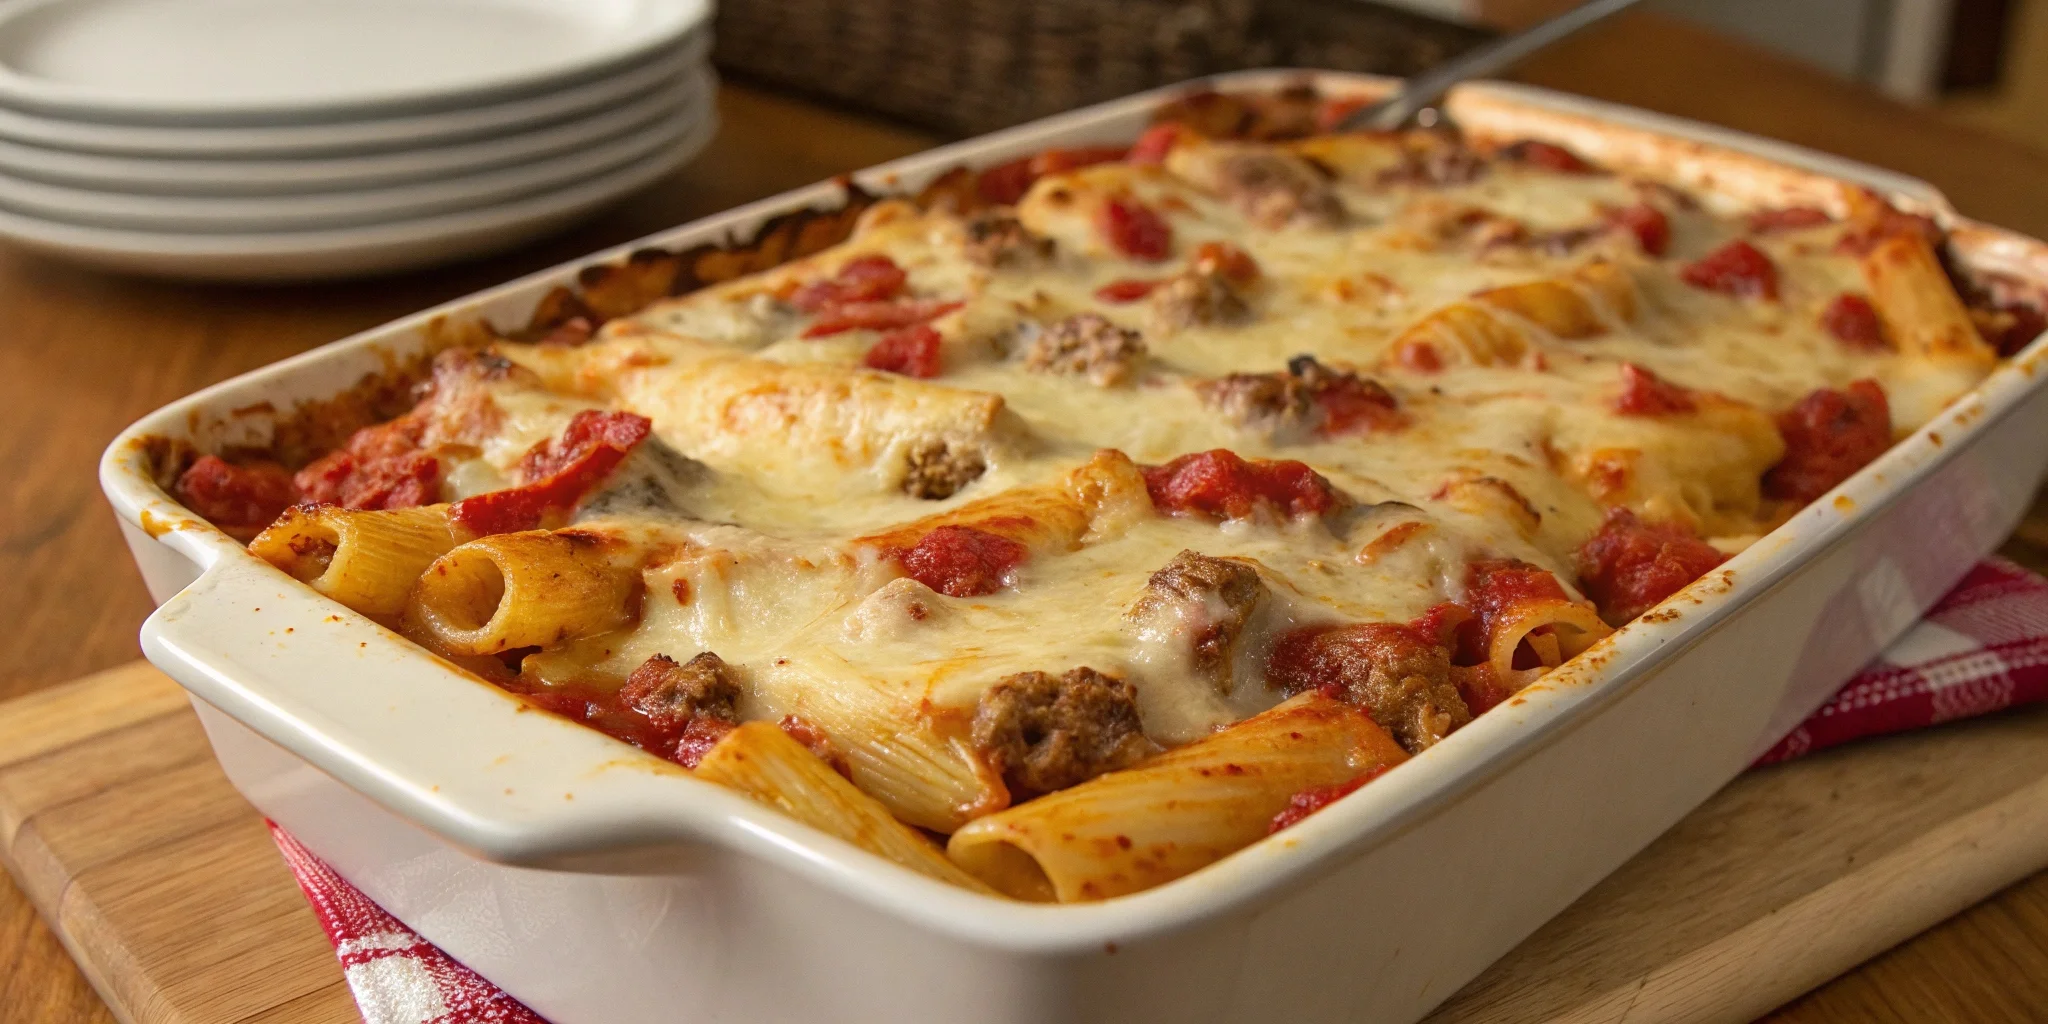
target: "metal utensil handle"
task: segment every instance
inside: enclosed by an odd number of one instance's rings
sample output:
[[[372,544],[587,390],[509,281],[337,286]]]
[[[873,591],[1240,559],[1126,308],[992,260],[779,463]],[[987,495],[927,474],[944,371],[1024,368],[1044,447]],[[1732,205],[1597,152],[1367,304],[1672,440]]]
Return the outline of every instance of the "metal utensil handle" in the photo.
[[[1531,54],[1639,2],[1635,0],[1593,0],[1529,28],[1475,48],[1438,67],[1408,80],[1395,95],[1353,113],[1337,124],[1337,131],[1393,130],[1462,81],[1504,70]]]

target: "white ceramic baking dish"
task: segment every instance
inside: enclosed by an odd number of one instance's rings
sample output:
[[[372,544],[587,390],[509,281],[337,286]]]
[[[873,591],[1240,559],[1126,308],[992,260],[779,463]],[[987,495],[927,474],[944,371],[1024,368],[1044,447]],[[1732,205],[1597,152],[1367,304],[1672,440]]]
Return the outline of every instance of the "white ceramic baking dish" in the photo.
[[[671,1024],[686,1021],[1092,1022],[1409,1021],[1422,1015],[1725,783],[1901,631],[2017,522],[2048,465],[2048,396],[2037,377],[2048,343],[2038,343],[1910,439],[1688,591],[1387,777],[1298,826],[1178,882],[1100,904],[1040,907],[978,896],[900,869],[588,729],[542,714],[288,579],[182,509],[152,482],[146,437],[170,437],[205,447],[266,441],[279,410],[329,395],[423,347],[430,323],[476,316],[522,324],[543,292],[646,244],[677,248],[745,236],[774,213],[838,203],[843,187],[829,182],[776,197],[432,310],[205,390],[137,422],[107,450],[101,477],[159,608],[141,633],[148,658],[189,688],[223,767],[248,799],[406,923],[558,1024]],[[1865,183],[1956,226],[1963,262],[2048,279],[2048,262],[2034,243],[1960,223],[1928,185],[1783,145],[1537,90],[1484,84],[1470,89],[1542,109],[1529,134],[1567,137],[1593,123],[1648,129]],[[984,165],[1050,146],[1131,139],[1164,89],[931,152],[854,176],[871,191],[909,188],[961,163]],[[1276,89],[1304,73],[1258,71],[1212,82],[1225,91]],[[1374,78],[1311,74],[1326,92],[1378,90]]]

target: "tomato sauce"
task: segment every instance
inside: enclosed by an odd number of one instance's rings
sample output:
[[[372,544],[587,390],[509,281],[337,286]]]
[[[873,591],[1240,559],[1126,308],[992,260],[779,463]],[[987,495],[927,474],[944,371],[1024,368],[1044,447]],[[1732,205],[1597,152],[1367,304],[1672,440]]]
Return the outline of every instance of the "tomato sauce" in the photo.
[[[1122,279],[1110,283],[1096,290],[1093,294],[1097,300],[1112,304],[1127,304],[1144,299],[1166,282],[1162,280]]]
[[[1181,456],[1162,466],[1147,466],[1142,469],[1150,497],[1157,508],[1170,514],[1199,514],[1221,519],[1239,519],[1251,516],[1262,506],[1272,508],[1289,517],[1320,515],[1338,506],[1341,495],[1330,483],[1302,462],[1287,460],[1246,460],[1225,448]]]
[[[1684,529],[1670,525],[1642,523],[1629,509],[1610,509],[1599,532],[1581,546],[1576,555],[1580,586],[1607,622],[1617,624],[1629,621],[1721,564],[1727,556]]]
[[[932,299],[899,299],[891,301],[861,301],[826,307],[814,322],[802,332],[801,336],[808,339],[826,337],[857,329],[880,330],[886,331],[918,325],[961,308],[964,302]]]
[[[1778,417],[1778,427],[1786,446],[1786,455],[1762,478],[1765,496],[1803,504],[1813,501],[1883,453],[1891,445],[1891,426],[1887,400],[1881,388],[1872,380],[1853,381],[1845,390],[1817,389]]]
[[[1310,787],[1292,795],[1287,808],[1274,816],[1269,825],[1268,834],[1275,833],[1294,825],[1383,775],[1392,768],[1387,765],[1377,765],[1352,780],[1337,785]]]
[[[1314,391],[1313,400],[1323,414],[1317,431],[1321,436],[1332,437],[1368,431],[1398,429],[1408,423],[1408,418],[1399,411],[1395,397],[1377,382],[1351,375],[1342,375],[1321,383]]]
[[[521,468],[529,482],[517,487],[481,494],[455,502],[450,511],[451,519],[478,536],[537,529],[548,512],[569,509],[603,481],[651,431],[651,420],[633,413],[586,410],[576,413],[560,439],[540,443],[522,459]]]
[[[1516,559],[1489,559],[1471,562],[1467,567],[1465,604],[1473,617],[1456,630],[1457,645],[1454,651],[1454,661],[1461,665],[1475,665],[1489,661],[1495,631],[1501,622],[1530,604],[1564,603],[1570,600],[1555,576],[1545,569]],[[1535,666],[1516,664],[1517,668]]]
[[[1759,298],[1775,301],[1779,296],[1777,268],[1767,255],[1745,240],[1737,239],[1726,244],[1681,269],[1680,276],[1684,282],[1693,286],[1741,298]]]
[[[1395,352],[1395,358],[1403,367],[1418,373],[1439,373],[1444,367],[1442,356],[1434,345],[1427,341],[1411,340],[1402,343]]]
[[[1651,256],[1662,256],[1667,252],[1672,234],[1668,217],[1661,210],[1647,204],[1638,204],[1609,211],[1608,218],[1611,222],[1631,232],[1634,236],[1642,252]]]
[[[790,304],[805,312],[818,313],[832,307],[852,303],[884,301],[897,295],[907,286],[907,272],[886,255],[865,255],[849,260],[833,277],[799,286],[787,297]]]
[[[981,200],[994,205],[1016,205],[1039,178],[1097,164],[1124,160],[1129,151],[1122,147],[1081,147],[1049,150],[985,169],[977,176],[976,188]]]
[[[1821,317],[1821,325],[1833,336],[1851,349],[1873,352],[1887,351],[1892,348],[1885,336],[1881,319],[1871,303],[1862,296],[1854,293],[1843,293],[1835,298],[1824,310]]]
[[[898,552],[896,557],[907,575],[935,591],[954,597],[971,597],[992,594],[1010,584],[1015,568],[1025,560],[1028,552],[1023,545],[1011,539],[971,527],[948,525],[932,530],[911,547]]]
[[[1157,262],[1166,260],[1171,254],[1173,239],[1172,227],[1159,213],[1133,198],[1127,196],[1107,199],[1096,214],[1096,228],[1113,250],[1125,256],[1142,261]]]
[[[417,447],[425,425],[410,414],[387,423],[365,427],[355,432],[341,449],[328,453],[300,470],[292,479],[302,500],[354,509],[394,509],[414,507],[439,501],[440,467],[438,461]]]
[[[1697,402],[1690,390],[1660,378],[1648,369],[1632,363],[1623,363],[1620,368],[1621,388],[1610,404],[1616,413],[1628,416],[1658,416],[1687,414],[1697,410]]]
[[[868,368],[918,378],[932,378],[940,374],[942,337],[935,330],[924,323],[886,332],[864,355],[862,365]]]
[[[178,477],[172,490],[180,502],[224,530],[252,532],[267,526],[296,501],[298,496],[290,475],[281,465],[267,461],[255,461],[237,465],[210,454],[200,457]]]
[[[1442,647],[1437,638],[1412,624],[1385,622],[1362,622],[1301,627],[1287,632],[1276,641],[1265,673],[1270,684],[1289,694],[1319,689],[1335,699],[1346,699],[1346,681],[1364,681],[1377,668],[1436,657]]]

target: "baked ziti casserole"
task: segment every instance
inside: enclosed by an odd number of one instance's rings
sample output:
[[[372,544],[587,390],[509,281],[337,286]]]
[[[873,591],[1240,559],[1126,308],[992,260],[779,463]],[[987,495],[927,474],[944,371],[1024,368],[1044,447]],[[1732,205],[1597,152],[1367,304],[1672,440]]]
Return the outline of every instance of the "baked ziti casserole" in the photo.
[[[524,330],[472,329],[416,373],[413,392],[371,381],[264,450],[166,456],[171,493],[288,575],[505,689],[924,874],[1022,900],[1095,901],[1160,885],[1261,840],[1416,756],[1719,565],[1914,430],[2042,329],[2038,298],[2008,280],[1952,276],[1936,222],[1845,184],[1810,205],[1775,206],[1601,167],[1552,142],[1462,138],[1452,130],[1327,134],[1344,105],[1296,89],[1264,97],[1186,96],[1129,147],[1066,149],[944,177],[912,198],[855,197],[849,209],[776,223],[746,250],[645,254],[549,299]]]

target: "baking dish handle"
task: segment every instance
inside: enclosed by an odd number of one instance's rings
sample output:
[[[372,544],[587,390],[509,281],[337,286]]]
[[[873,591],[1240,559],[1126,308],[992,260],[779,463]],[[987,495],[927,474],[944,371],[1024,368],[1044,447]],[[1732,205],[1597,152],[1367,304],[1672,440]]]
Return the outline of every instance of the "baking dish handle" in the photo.
[[[495,862],[560,866],[630,849],[637,856],[696,845],[724,818],[756,819],[761,807],[597,732],[546,714],[298,584],[266,563],[245,555],[225,557],[149,617],[140,634],[145,656],[199,699],[397,815]]]

